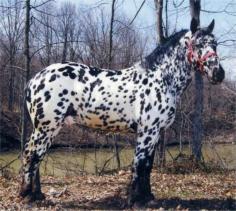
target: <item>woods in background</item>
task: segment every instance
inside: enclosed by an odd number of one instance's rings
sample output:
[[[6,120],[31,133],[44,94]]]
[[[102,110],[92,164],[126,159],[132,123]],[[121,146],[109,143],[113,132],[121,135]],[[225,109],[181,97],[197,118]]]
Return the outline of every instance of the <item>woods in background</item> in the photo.
[[[117,5],[122,3],[118,0],[110,0],[110,11],[104,10],[103,2],[95,7],[89,6],[85,8],[70,2],[64,2],[59,5],[54,1],[41,1],[1,0],[0,11],[0,83],[1,111],[0,136],[7,141],[11,138],[19,140],[20,134],[26,127],[21,127],[24,118],[23,92],[26,81],[37,72],[50,64],[65,61],[73,61],[104,68],[118,69],[128,67],[137,61],[142,60],[151,47],[148,41],[151,37],[135,24],[134,19],[127,16]],[[200,146],[204,134],[204,140],[211,140],[223,131],[233,131],[235,122],[235,95],[228,89],[223,92],[220,87],[211,89],[211,85],[206,85],[203,92],[199,93],[203,88],[203,79],[196,78],[192,85],[196,85],[195,91],[192,86],[181,100],[175,124],[166,133],[166,141],[162,141],[161,151],[164,151],[166,143],[171,141],[177,143],[198,143],[194,146]],[[168,11],[168,4],[177,2],[168,0],[154,0],[156,12],[157,26],[152,28],[157,31],[157,44],[163,44],[168,37],[177,28],[170,28]],[[71,135],[78,143],[83,142],[80,134],[75,132]],[[200,149],[193,148],[197,159],[201,160],[201,153]],[[195,136],[199,140],[192,139],[192,131],[195,131]],[[176,10],[180,8],[182,3],[178,3]],[[61,138],[62,142],[66,137],[65,133]],[[139,9],[142,9],[142,5],[147,1],[143,1]],[[16,133],[9,129],[16,128]],[[199,112],[193,115],[197,108]],[[29,14],[25,13],[27,7]],[[195,108],[195,104],[201,107]],[[27,139],[23,135],[22,140]],[[114,143],[118,140],[116,136]],[[138,15],[138,10],[134,18]],[[199,7],[198,16],[200,11]]]
[[[41,69],[53,63],[65,61],[75,61],[87,64],[106,68],[111,65],[115,68],[127,67],[144,56],[146,41],[141,32],[133,26],[129,25],[128,19],[123,13],[117,13],[112,32],[110,30],[110,21],[107,17],[108,14],[100,7],[86,10],[78,8],[72,3],[68,2],[62,3],[59,7],[53,0],[44,5],[38,6],[31,5],[29,44],[31,67],[31,76]],[[3,1],[3,6],[0,13],[1,17],[0,23],[2,29],[0,35],[1,67],[1,78],[5,81],[1,82],[2,90],[8,91],[3,95],[4,105],[11,111],[18,109],[21,99],[23,90],[21,86],[25,77],[25,66],[23,62],[24,52],[25,27],[24,2],[17,0]],[[111,35],[112,33],[112,52],[110,49]]]

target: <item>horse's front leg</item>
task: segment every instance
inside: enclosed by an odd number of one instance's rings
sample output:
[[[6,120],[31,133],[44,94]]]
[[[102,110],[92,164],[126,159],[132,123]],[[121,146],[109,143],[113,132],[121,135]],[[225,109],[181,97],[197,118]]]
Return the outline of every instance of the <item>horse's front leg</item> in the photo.
[[[129,190],[129,205],[133,205],[136,203],[143,205],[149,201],[153,200],[154,196],[151,191],[150,180],[150,175],[152,168],[154,158],[155,150],[155,146],[158,140],[159,136],[159,131],[153,128],[143,130],[139,131],[137,141],[137,145],[135,151],[135,155],[133,163],[132,172],[132,177],[131,184]]]

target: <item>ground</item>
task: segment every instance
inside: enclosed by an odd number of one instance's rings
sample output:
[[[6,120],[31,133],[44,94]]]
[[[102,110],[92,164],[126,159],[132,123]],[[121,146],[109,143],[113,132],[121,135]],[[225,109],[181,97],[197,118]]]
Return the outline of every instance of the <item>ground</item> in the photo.
[[[4,177],[0,177],[0,210],[5,209],[20,210],[24,209],[43,210],[60,210],[71,209],[75,210],[82,209],[129,209],[126,202],[127,195],[126,188],[129,182],[131,172],[122,170],[118,173],[113,175],[94,176],[96,175],[86,175],[70,177],[42,177],[42,186],[43,191],[46,195],[46,200],[34,203],[27,203],[17,197],[19,177],[11,177],[11,180]],[[158,173],[155,169],[152,174],[152,190],[157,199],[154,203],[150,204],[147,208],[156,209],[182,209],[190,210],[197,209],[236,209],[236,172],[218,173],[194,173],[188,174]]]

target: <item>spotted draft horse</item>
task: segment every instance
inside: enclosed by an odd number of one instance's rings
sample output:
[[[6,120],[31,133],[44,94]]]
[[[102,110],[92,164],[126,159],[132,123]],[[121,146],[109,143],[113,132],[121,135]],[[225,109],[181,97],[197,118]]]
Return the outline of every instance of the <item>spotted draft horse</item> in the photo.
[[[29,82],[26,88],[26,103],[33,125],[33,131],[23,153],[23,178],[20,192],[20,196],[35,200],[43,199],[39,176],[39,166],[46,152],[51,145],[55,137],[64,124],[76,122],[81,125],[113,131],[133,132],[137,134],[137,142],[132,170],[132,177],[129,194],[129,201],[131,205],[135,203],[146,203],[154,198],[150,185],[150,173],[152,168],[155,146],[158,142],[160,130],[164,129],[171,125],[174,119],[176,110],[176,102],[191,80],[191,69],[199,71],[208,78],[210,82],[215,84],[221,82],[224,77],[224,72],[219,63],[219,59],[216,53],[217,44],[213,35],[214,19],[207,28],[198,28],[194,18],[191,23],[191,31],[183,30],[175,34],[162,46],[157,48],[142,61],[129,68],[121,70],[107,70],[76,63],[68,62],[51,65],[37,74]]]

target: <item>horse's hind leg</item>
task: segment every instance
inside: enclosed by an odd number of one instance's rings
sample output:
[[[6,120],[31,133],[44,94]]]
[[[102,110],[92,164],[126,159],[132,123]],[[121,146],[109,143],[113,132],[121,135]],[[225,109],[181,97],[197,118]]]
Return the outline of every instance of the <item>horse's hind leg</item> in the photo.
[[[58,126],[56,130],[51,128],[52,129],[43,130],[42,128],[38,129],[35,128],[28,143],[26,143],[25,148],[23,154],[23,163],[22,172],[23,174],[21,187],[20,192],[20,196],[24,197],[28,195],[30,200],[40,200],[44,198],[43,193],[42,195],[41,188],[39,174],[39,166],[48,148],[50,147],[54,137],[59,131],[61,127],[62,126]]]

